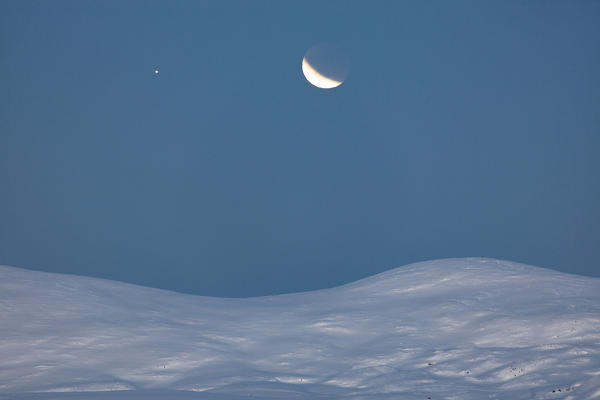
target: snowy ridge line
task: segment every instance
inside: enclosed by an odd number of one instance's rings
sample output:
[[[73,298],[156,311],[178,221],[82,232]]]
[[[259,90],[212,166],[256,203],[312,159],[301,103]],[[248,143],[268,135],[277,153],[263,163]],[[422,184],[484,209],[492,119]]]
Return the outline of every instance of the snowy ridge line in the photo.
[[[600,280],[506,261],[482,258],[436,260],[412,264],[331,289],[243,299],[195,296],[96,278],[48,273],[0,266],[0,356],[5,363],[0,368],[0,399],[124,399],[153,398],[246,399],[253,396],[264,399],[466,399],[590,399],[600,397]]]

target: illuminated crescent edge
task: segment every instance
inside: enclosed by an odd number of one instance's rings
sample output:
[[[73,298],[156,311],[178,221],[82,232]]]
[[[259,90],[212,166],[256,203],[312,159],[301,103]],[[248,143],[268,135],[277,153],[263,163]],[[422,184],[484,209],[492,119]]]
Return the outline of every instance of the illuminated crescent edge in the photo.
[[[342,84],[344,81],[337,81],[333,79],[329,78],[325,76],[320,73],[310,65],[306,58],[303,58],[302,63],[302,69],[303,73],[308,81],[315,86],[320,88],[327,89],[334,88]]]

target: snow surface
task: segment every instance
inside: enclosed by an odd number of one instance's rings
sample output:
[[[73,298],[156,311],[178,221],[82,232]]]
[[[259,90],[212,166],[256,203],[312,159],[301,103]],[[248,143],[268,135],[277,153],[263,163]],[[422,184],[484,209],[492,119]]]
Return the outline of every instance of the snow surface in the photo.
[[[440,260],[409,265],[343,286],[320,291],[243,299],[217,298],[188,295],[94,278],[40,272],[0,266],[0,399],[108,399],[362,399],[600,399],[600,279],[560,273],[546,269],[491,259],[472,258]]]

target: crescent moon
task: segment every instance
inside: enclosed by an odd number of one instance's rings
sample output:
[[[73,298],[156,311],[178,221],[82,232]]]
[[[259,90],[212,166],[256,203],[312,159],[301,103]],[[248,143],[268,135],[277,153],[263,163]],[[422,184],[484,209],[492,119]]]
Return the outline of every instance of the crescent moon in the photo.
[[[307,60],[303,57],[302,64],[302,70],[304,75],[309,82],[318,88],[327,89],[333,88],[337,87],[343,83],[343,81],[338,81],[327,77],[318,72],[315,68],[313,68]]]

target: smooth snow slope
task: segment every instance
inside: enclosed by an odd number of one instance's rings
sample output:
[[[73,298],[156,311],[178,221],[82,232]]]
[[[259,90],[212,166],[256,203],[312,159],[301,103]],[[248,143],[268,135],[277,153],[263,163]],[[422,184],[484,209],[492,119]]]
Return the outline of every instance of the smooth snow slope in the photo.
[[[37,272],[0,266],[0,399],[9,399],[369,399],[577,399],[600,398],[600,279],[566,274],[511,262],[473,258],[425,262],[402,267],[348,285],[320,291],[246,299],[210,298],[176,293],[94,278]]]

